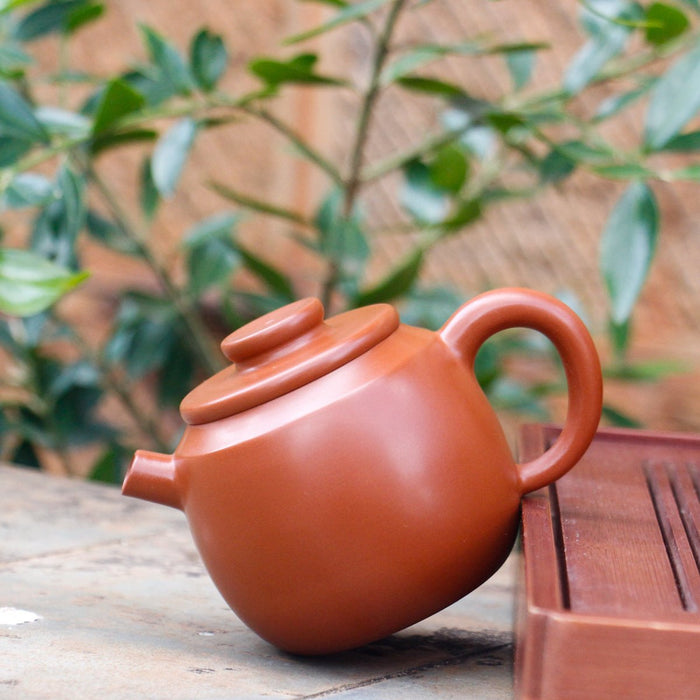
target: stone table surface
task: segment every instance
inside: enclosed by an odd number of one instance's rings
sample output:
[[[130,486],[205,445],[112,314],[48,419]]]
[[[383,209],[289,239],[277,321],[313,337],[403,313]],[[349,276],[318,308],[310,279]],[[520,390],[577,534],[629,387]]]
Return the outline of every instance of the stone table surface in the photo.
[[[0,698],[234,698],[327,698],[358,699],[476,698],[486,700],[512,698],[514,580],[517,563],[515,554],[488,582],[461,601],[417,625],[384,640],[350,652],[319,658],[300,658],[278,651],[246,628],[229,609],[207,575],[193,545],[183,513],[123,497],[115,487],[53,477],[30,470],[0,465]]]

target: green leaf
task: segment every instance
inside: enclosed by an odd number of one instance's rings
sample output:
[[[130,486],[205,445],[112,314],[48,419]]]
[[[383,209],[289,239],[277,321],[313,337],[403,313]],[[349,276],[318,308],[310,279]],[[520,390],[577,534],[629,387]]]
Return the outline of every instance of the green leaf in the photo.
[[[515,113],[495,110],[487,113],[486,116],[488,123],[501,133],[506,134],[512,129],[523,126],[525,126],[526,122],[522,116]]]
[[[202,29],[193,38],[190,48],[190,63],[192,74],[200,89],[206,92],[213,90],[226,68],[228,60],[228,54],[222,37],[211,33],[206,29]]]
[[[359,293],[354,302],[354,306],[360,306],[391,301],[406,294],[412,287],[418,278],[423,262],[423,248],[416,248],[394,269],[382,280],[373,287]]]
[[[159,70],[161,80],[173,93],[186,95],[190,93],[194,87],[193,79],[184,60],[175,47],[160,34],[147,25],[140,25],[141,32],[152,61]]]
[[[196,297],[211,288],[227,284],[233,270],[239,265],[240,257],[235,247],[231,242],[221,238],[214,238],[190,250],[186,258],[186,263],[188,275],[188,281],[187,286],[190,293]]]
[[[439,330],[459,306],[464,303],[465,299],[457,293],[457,291],[449,287],[433,287],[425,288],[415,284],[401,301],[400,309],[401,319],[404,324],[435,330]]]
[[[184,396],[193,388],[193,377],[198,366],[198,362],[193,353],[191,346],[183,332],[178,332],[175,337],[165,356],[159,369],[157,380],[157,395],[158,405],[167,407],[176,408]]]
[[[385,86],[394,82],[398,79],[409,74],[417,68],[421,67],[445,55],[441,47],[434,45],[417,47],[405,53],[385,67],[381,74],[380,83]]]
[[[69,166],[65,165],[60,168],[58,175],[57,183],[63,204],[63,235],[74,241],[85,222],[86,212],[84,199],[85,181],[83,177],[74,172]]]
[[[494,129],[485,125],[477,125],[466,130],[459,139],[460,144],[470,153],[481,161],[487,161],[493,158],[496,154],[498,146],[498,135]]]
[[[64,164],[60,168],[54,184],[54,196],[43,206],[35,220],[30,239],[31,249],[58,264],[74,268],[78,266],[76,243],[77,237],[85,222],[86,211],[84,200],[85,180],[82,175],[77,174]]]
[[[654,173],[643,165],[635,163],[617,164],[593,167],[594,172],[603,177],[614,179],[630,180],[639,179],[647,179],[653,177]]]
[[[27,141],[49,143],[49,136],[45,129],[36,117],[30,106],[18,93],[3,81],[0,81],[0,135]]]
[[[303,216],[297,212],[281,207],[275,205],[263,200],[256,199],[246,194],[237,191],[219,182],[209,182],[210,188],[226,199],[235,203],[242,207],[249,209],[258,213],[275,217],[305,226],[309,223]]]
[[[392,62],[387,65],[381,73],[380,84],[385,86],[394,82],[398,79],[409,74],[413,71],[443,57],[456,54],[458,55],[483,53],[485,50],[482,44],[472,41],[468,41],[455,44],[424,44],[416,46],[405,52]]]
[[[283,61],[263,57],[252,60],[249,64],[249,70],[271,88],[276,88],[280,85],[288,83],[295,84],[340,85],[344,85],[345,81],[335,78],[318,74],[313,71],[318,58],[316,54],[304,53],[298,55],[287,61]]]
[[[618,27],[631,28],[638,25],[645,26],[642,21],[641,9],[632,0],[586,0],[582,5],[582,10],[580,16],[580,23],[583,30],[590,36],[595,37],[604,36]]]
[[[440,226],[448,233],[452,233],[461,229],[477,220],[482,216],[483,210],[482,201],[478,199],[469,199],[458,204],[455,212],[445,221]]]
[[[593,122],[598,122],[611,117],[633,104],[653,87],[655,79],[651,80],[647,80],[639,87],[621,94],[612,96],[602,101],[599,106],[593,118]]]
[[[86,25],[100,18],[105,13],[105,5],[101,3],[87,3],[69,13],[67,20],[66,29],[71,34]]]
[[[622,324],[629,318],[646,278],[655,250],[658,233],[658,210],[653,191],[644,183],[633,183],[625,191],[613,209],[604,228],[601,241],[600,268],[607,287],[611,303],[611,317],[614,323]]]
[[[136,255],[140,250],[139,246],[126,236],[121,228],[115,223],[105,218],[93,210],[88,210],[86,217],[86,229],[89,235],[95,240],[109,248],[128,255]]]
[[[112,484],[119,484],[123,479],[123,475],[124,465],[128,456],[127,451],[119,445],[113,444],[108,447],[97,460],[93,466],[88,477],[90,481]]]
[[[92,131],[93,135],[100,135],[109,129],[125,116],[141,109],[145,103],[145,97],[124,80],[119,77],[110,81],[106,86],[97,106]]]
[[[563,86],[569,93],[576,94],[593,80],[608,62],[622,51],[633,29],[625,23],[638,18],[639,11],[636,5],[625,0],[591,0],[583,11],[581,21],[584,28],[591,37],[575,55],[564,75]]]
[[[211,287],[219,285],[227,281],[233,269],[239,264],[240,260],[233,238],[234,228],[241,217],[230,213],[214,215],[198,223],[188,234],[183,243],[186,254],[186,263],[188,271],[188,288],[193,295],[198,296]]]
[[[612,158],[614,154],[610,148],[600,145],[593,146],[577,140],[572,140],[555,145],[556,150],[568,158],[578,163],[595,164],[604,163]]]
[[[607,63],[621,51],[629,33],[621,30],[618,35],[608,39],[590,39],[575,55],[564,74],[563,88],[572,94],[577,94],[593,80]]]
[[[160,71],[152,66],[149,65],[131,70],[121,76],[123,80],[144,97],[147,105],[155,107],[174,96],[177,92],[169,80],[163,77]]]
[[[89,275],[85,272],[74,273],[29,251],[14,249],[0,249],[0,312],[15,316],[30,316],[45,310],[66,293],[75,287]]]
[[[124,296],[116,317],[114,331],[105,348],[105,357],[109,362],[122,364],[131,378],[137,379],[162,366],[166,359],[179,331],[179,324],[176,312],[171,304],[160,298],[133,292]]]
[[[660,2],[654,2],[646,9],[646,21],[647,23],[645,37],[647,42],[655,46],[660,46],[676,38],[688,29],[690,23],[685,14],[678,8],[672,5]]]
[[[625,360],[624,359],[631,336],[631,317],[619,322],[617,322],[611,318],[608,323],[608,336],[616,361],[620,362]]]
[[[449,213],[450,203],[449,198],[443,189],[437,187],[432,180],[429,167],[420,161],[414,160],[408,164],[404,170],[405,183],[400,194],[400,202],[404,209],[415,219],[424,224],[435,224],[443,222]]]
[[[683,134],[679,134],[668,141],[662,149],[666,151],[685,152],[694,152],[700,150],[700,131],[693,131]]]
[[[510,51],[505,54],[506,64],[512,80],[514,89],[520,90],[527,85],[530,80],[535,65],[536,51],[529,49],[524,50]]]
[[[404,76],[397,79],[396,83],[402,87],[409,90],[438,96],[451,99],[465,96],[464,90],[460,87],[454,84],[438,79],[418,76]]]
[[[577,166],[577,162],[556,146],[538,163],[540,181],[544,184],[548,184],[561,182],[574,172]]]
[[[295,297],[293,287],[290,280],[285,273],[271,265],[250,251],[237,243],[236,249],[240,255],[246,268],[262,281],[272,291],[289,301],[293,301]]]
[[[675,137],[700,108],[700,46],[682,56],[668,71],[665,72],[658,80],[652,92],[646,116],[644,131],[644,143],[651,150],[661,150],[671,139]]]
[[[26,140],[10,137],[0,136],[0,168],[7,167],[13,165],[32,148],[32,144]]]
[[[53,368],[50,380],[44,392],[46,396],[53,400],[52,413],[53,419],[49,425],[55,441],[67,445],[85,445],[113,437],[115,432],[112,428],[96,420],[96,407],[102,396],[99,374],[93,366],[85,361],[79,361],[61,367],[57,373]]]
[[[148,221],[152,221],[156,213],[160,200],[160,195],[153,179],[152,172],[152,163],[150,158],[145,158],[141,165],[140,174],[140,184],[139,199],[141,210]]]
[[[462,150],[451,144],[443,147],[437,152],[434,158],[429,164],[430,178],[432,182],[438,189],[453,193],[459,192],[466,181],[469,168],[469,163]]]
[[[151,172],[154,185],[162,197],[170,197],[174,192],[193,143],[197,130],[196,124],[192,119],[186,118],[177,122],[158,140],[153,153],[151,164]]]
[[[38,120],[50,134],[61,135],[76,138],[81,138],[90,133],[90,120],[81,114],[54,107],[44,106],[35,109],[35,115]]]
[[[602,409],[602,417],[611,425],[616,427],[631,428],[638,429],[643,427],[642,422],[626,413],[608,404],[603,404]]]
[[[683,180],[700,181],[700,166],[699,162],[694,164],[691,164],[683,168],[678,169],[672,172],[671,176],[673,180]]]
[[[14,464],[21,465],[26,468],[37,469],[41,469],[41,463],[34,447],[29,439],[23,439],[19,445],[14,449],[9,458],[9,461]]]
[[[34,221],[30,239],[30,246],[33,251],[45,258],[65,267],[76,268],[78,264],[74,238],[66,227],[65,208],[63,199],[59,197],[52,200],[39,210],[39,214]]]
[[[31,57],[18,46],[8,42],[0,45],[0,76],[12,78],[22,76],[25,68],[33,62]]]
[[[112,148],[130,144],[156,141],[158,137],[158,132],[150,129],[129,129],[122,131],[114,131],[101,134],[93,138],[91,145],[91,152],[95,157],[103,152]]]
[[[646,362],[637,362],[633,363],[627,362],[605,369],[604,374],[606,378],[637,382],[656,382],[673,375],[686,373],[692,370],[692,368],[683,363],[676,360],[654,360]]]
[[[293,36],[285,40],[284,44],[292,44],[301,42],[332,30],[351,22],[365,18],[383,5],[387,4],[391,0],[366,0],[362,2],[345,5],[333,18],[323,24],[312,29]]]
[[[52,33],[63,33],[69,31],[69,18],[73,12],[88,4],[85,0],[50,0],[29,13],[20,20],[14,30],[14,37],[20,41],[27,42],[35,40]]]
[[[343,215],[343,195],[339,189],[333,189],[323,201],[314,219],[314,223],[319,232],[319,250],[327,259],[336,261],[340,268],[340,281],[344,288],[351,293],[355,293],[358,281],[364,272],[366,263],[370,255],[370,248],[364,232],[363,222],[359,214],[354,211],[349,218]]]
[[[24,5],[36,2],[38,0],[0,0],[0,14],[4,14],[16,9]]]
[[[3,204],[10,209],[15,209],[24,207],[41,206],[47,203],[54,195],[54,189],[52,183],[44,176],[36,173],[28,172],[17,174],[13,179],[5,191],[3,197]]]
[[[193,250],[215,238],[231,240],[236,226],[240,221],[242,217],[240,214],[236,214],[225,212],[210,216],[199,222],[189,230],[182,243],[183,250]]]

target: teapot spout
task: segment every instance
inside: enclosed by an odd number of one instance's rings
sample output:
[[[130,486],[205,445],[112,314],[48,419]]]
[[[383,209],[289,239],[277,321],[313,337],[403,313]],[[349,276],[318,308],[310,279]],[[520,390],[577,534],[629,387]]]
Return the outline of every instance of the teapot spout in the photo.
[[[133,497],[176,508],[182,510],[182,502],[175,478],[175,463],[173,455],[167,455],[144,450],[137,450],[125,477],[122,487],[122,494]]]

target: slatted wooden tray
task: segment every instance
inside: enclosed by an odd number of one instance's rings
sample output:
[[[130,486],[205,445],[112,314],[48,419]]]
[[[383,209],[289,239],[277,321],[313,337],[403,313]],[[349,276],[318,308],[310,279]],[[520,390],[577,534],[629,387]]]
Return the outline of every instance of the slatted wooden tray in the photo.
[[[628,698],[661,700],[700,699],[700,436],[617,430],[600,431],[582,461],[556,484],[524,498],[522,513],[523,567],[517,613],[516,686],[518,697],[529,699],[596,700]],[[520,455],[522,462],[538,456],[556,437],[559,430],[550,426],[526,426],[521,435]]]

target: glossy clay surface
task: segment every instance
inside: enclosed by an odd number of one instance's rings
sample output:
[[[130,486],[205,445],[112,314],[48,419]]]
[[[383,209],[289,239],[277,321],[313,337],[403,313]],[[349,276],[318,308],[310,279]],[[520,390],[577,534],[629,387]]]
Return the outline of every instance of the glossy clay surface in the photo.
[[[232,609],[260,636],[288,651],[313,655],[346,649],[386,636],[451,604],[488,578],[508,555],[517,530],[520,496],[563,475],[585,451],[597,427],[601,402],[600,368],[593,344],[583,325],[569,309],[546,295],[507,288],[480,296],[460,308],[438,333],[399,325],[393,308],[381,304],[323,321],[318,300],[302,300],[237,331],[222,343],[225,354],[238,363],[197,388],[183,401],[182,414],[190,422],[174,456],[138,451],[124,483],[124,493],[184,509],[209,574]],[[493,333],[512,326],[530,326],[549,335],[562,356],[569,384],[569,412],[561,437],[546,454],[524,465],[515,465],[495,415],[476,382],[472,368],[477,349]]]

